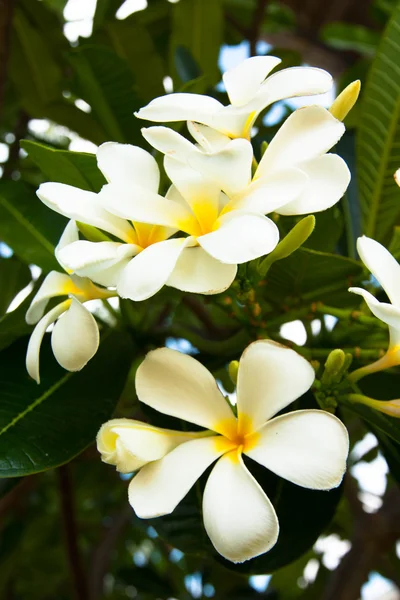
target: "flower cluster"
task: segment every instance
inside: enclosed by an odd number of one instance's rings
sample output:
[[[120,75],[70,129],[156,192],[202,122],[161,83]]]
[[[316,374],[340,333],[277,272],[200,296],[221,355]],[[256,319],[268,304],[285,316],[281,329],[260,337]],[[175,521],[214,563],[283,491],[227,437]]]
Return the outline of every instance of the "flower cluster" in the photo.
[[[345,133],[342,120],[354,102],[354,91],[337,99],[330,111],[315,105],[304,107],[290,115],[264,150],[259,164],[255,159],[251,138],[253,126],[260,113],[273,102],[297,96],[320,94],[332,88],[332,77],[323,70],[303,67],[282,70],[270,75],[280,59],[265,56],[251,58],[225,73],[223,79],[231,105],[225,106],[209,96],[178,93],[155,99],[137,113],[138,118],[160,123],[186,120],[189,138],[164,125],[143,128],[143,136],[152,147],[152,154],[139,147],[109,141],[97,150],[97,163],[107,182],[98,194],[56,182],[43,183],[36,194],[47,206],[70,219],[55,254],[65,273],[50,272],[35,297],[26,317],[29,323],[37,323],[28,348],[27,369],[39,383],[39,350],[46,328],[56,321],[51,335],[55,358],[65,369],[80,370],[98,349],[99,334],[95,319],[82,303],[117,296],[137,302],[150,298],[166,285],[188,293],[215,294],[225,291],[234,281],[239,265],[272,253],[279,241],[279,230],[268,214],[299,215],[325,210],[339,201],[349,184],[350,174],[345,161],[329,151]],[[195,358],[164,348],[149,353],[137,371],[136,386],[140,401],[161,412],[205,428],[199,432],[163,430],[142,422],[117,418],[103,425],[96,440],[103,460],[124,473],[136,473],[129,486],[129,500],[138,517],[147,518],[170,514],[206,469],[214,463],[203,494],[204,527],[217,551],[232,562],[242,562],[268,551],[277,541],[280,526],[273,506],[242,460],[244,454],[283,478],[306,488],[328,490],[341,484],[348,452],[348,434],[338,418],[322,410],[300,410],[275,416],[311,387],[315,373],[308,362],[293,351],[267,340],[252,343],[240,359],[237,384],[237,415],[223,396],[211,374]],[[68,297],[43,316],[50,297]],[[162,175],[153,152],[164,154]]]

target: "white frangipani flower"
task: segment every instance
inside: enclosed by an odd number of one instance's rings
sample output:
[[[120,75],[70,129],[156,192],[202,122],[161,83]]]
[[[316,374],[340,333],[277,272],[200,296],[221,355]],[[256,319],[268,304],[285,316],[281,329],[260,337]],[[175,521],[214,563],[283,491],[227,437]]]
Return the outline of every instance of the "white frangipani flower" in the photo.
[[[362,296],[373,314],[389,326],[390,341],[387,353],[378,361],[354,371],[350,377],[354,379],[359,378],[365,374],[372,373],[400,364],[400,265],[387,249],[378,242],[366,236],[357,239],[357,250],[363,262],[386,293],[391,303],[378,301],[370,292],[358,287],[350,287],[349,291]]]
[[[129,501],[139,518],[153,518],[171,513],[206,469],[216,461],[205,487],[203,499],[203,515],[205,528],[216,550],[227,559],[236,562],[243,562],[270,550],[277,541],[279,530],[277,515],[264,491],[244,465],[242,454],[246,455],[280,476],[298,485],[312,489],[327,490],[340,485],[345,469],[348,450],[348,434],[343,424],[335,416],[321,410],[301,410],[273,417],[310,388],[314,379],[314,371],[308,362],[292,350],[270,341],[253,342],[244,352],[239,364],[237,387],[237,418],[223,396],[210,372],[194,358],[170,349],[162,348],[149,353],[137,371],[136,388],[140,400],[158,411],[205,427],[206,431],[198,433],[165,430],[127,419],[117,419],[104,424],[98,435],[97,444],[104,460],[124,472],[140,469],[129,484]]]
[[[34,298],[26,314],[26,320],[28,324],[36,324],[29,341],[26,359],[26,367],[29,375],[40,384],[39,363],[40,348],[46,330],[51,324],[55,323],[51,336],[51,344],[54,355],[59,364],[65,369],[71,371],[81,370],[94,355],[97,351],[99,344],[99,332],[97,323],[90,311],[83,306],[84,302],[95,299],[105,299],[116,295],[115,293],[95,286],[90,280],[57,272],[52,270],[46,277]],[[50,299],[64,296],[69,297],[45,314],[46,307]],[[71,223],[68,227],[71,233]]]
[[[238,65],[224,73],[223,80],[231,104],[225,107],[216,99],[204,95],[185,93],[172,93],[155,99],[136,113],[137,117],[150,121],[157,122],[192,121],[206,125],[229,138],[241,138],[250,139],[251,130],[257,117],[266,107],[279,100],[300,96],[320,94],[328,91],[332,86],[332,76],[322,69],[307,67],[295,67],[282,70],[268,77],[271,72],[282,60],[271,56],[257,56],[245,60]],[[222,137],[211,133],[209,139],[210,143],[216,142]]]
[[[345,130],[344,124],[332,116],[330,112],[319,106],[309,106],[295,111],[281,127],[266,149],[253,178],[251,174],[253,157],[252,142],[242,139],[228,140],[216,151],[208,149],[201,136],[197,136],[198,146],[194,145],[178,133],[167,127],[157,126],[141,130],[143,135],[152,146],[166,155],[165,169],[173,180],[173,160],[188,164],[217,185],[229,196],[230,202],[224,206],[223,215],[234,209],[265,214],[273,211],[285,215],[297,215],[325,210],[335,204],[343,195],[350,181],[350,172],[344,160],[336,154],[327,154],[328,150],[338,142]],[[192,126],[192,134],[199,130],[199,126]]]
[[[61,263],[70,271],[108,287],[116,287],[119,295],[137,301],[151,297],[166,284],[185,291],[209,294],[224,291],[234,280],[237,269],[236,264],[225,264],[199,246],[192,234],[200,231],[195,217],[179,195],[173,191],[165,198],[157,194],[160,175],[156,161],[149,153],[139,147],[111,142],[102,145],[97,152],[98,166],[110,183],[98,194],[59,183],[46,183],[41,185],[37,193],[40,199],[51,208],[70,218],[101,229],[120,240],[96,242],[76,240],[60,249],[57,256]],[[210,193],[214,195],[211,200],[217,202],[220,193],[214,185]],[[181,229],[189,233],[189,237],[171,237]],[[196,191],[199,201],[207,190],[197,186]],[[271,245],[270,238],[262,246],[268,250]],[[142,218],[143,210],[148,218]]]

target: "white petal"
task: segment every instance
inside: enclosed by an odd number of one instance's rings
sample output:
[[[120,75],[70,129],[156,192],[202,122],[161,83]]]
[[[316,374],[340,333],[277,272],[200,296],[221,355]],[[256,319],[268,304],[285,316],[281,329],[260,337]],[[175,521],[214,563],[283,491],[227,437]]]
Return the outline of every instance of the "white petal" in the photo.
[[[342,422],[333,415],[321,410],[300,410],[283,415],[271,420],[258,432],[259,438],[254,448],[246,452],[246,454],[279,476],[303,487],[322,490],[328,490],[338,486],[342,480],[346,467],[346,461],[349,449],[349,439],[347,431]]]
[[[230,407],[220,391],[215,380],[211,374],[200,362],[189,356],[167,348],[161,348],[149,353],[137,370],[136,381],[136,390],[140,401],[163,413],[194,423],[211,430],[224,434],[236,430],[236,420]]]
[[[361,288],[351,287],[348,291],[362,296],[366,302],[369,308],[374,315],[388,325],[397,329],[400,329],[400,307],[394,306],[391,304],[378,301],[371,293]]]
[[[72,293],[78,295],[80,291],[69,275],[61,273],[52,270],[46,277],[33,299],[31,304],[26,314],[26,322],[29,324],[34,324],[38,322],[43,315],[50,298],[61,296],[66,296]]]
[[[299,195],[307,184],[308,178],[306,174],[301,170],[297,168],[291,168],[271,174],[263,178],[254,180],[245,190],[243,194],[236,198],[225,208],[224,213],[230,210],[241,210],[245,212],[252,212],[264,214],[270,213],[285,205],[290,202]]]
[[[55,249],[55,255],[57,260],[64,269],[68,272],[68,269],[62,262],[60,258],[60,251],[66,246],[74,242],[79,240],[79,231],[75,221],[70,220],[65,228],[61,237]]]
[[[240,106],[250,102],[259,90],[262,83],[268,75],[282,60],[272,56],[255,56],[241,62],[236,66],[226,71],[223,76],[223,80],[229,98],[232,105]]]
[[[239,421],[250,422],[250,427],[254,430],[259,428],[271,417],[306,392],[311,386],[314,380],[315,374],[313,369],[307,360],[292,350],[275,342],[268,340],[262,340],[251,343],[243,353],[239,365],[237,388],[237,402]]]
[[[124,185],[137,185],[148,189],[156,193],[158,191],[160,176],[157,162],[151,154],[138,146],[113,142],[106,142],[99,147],[97,151],[97,163],[99,168],[105,176],[108,182]]]
[[[177,262],[179,257],[185,246],[191,243],[191,238],[175,238],[153,244],[144,249],[142,252],[132,259],[122,272],[117,285],[118,294],[123,298],[129,298],[135,301],[140,301],[149,298],[158,292],[167,282]]]
[[[31,335],[28,345],[26,359],[26,368],[29,374],[38,384],[40,383],[39,366],[40,347],[45,333],[48,327],[64,312],[70,307],[70,300],[66,301],[61,303],[46,314],[37,324]]]
[[[211,97],[198,94],[182,93],[174,93],[153,99],[148,105],[140,109],[135,115],[136,117],[150,121],[157,122],[167,122],[187,120],[197,121],[203,123],[208,124],[211,116],[223,107],[221,103]]]
[[[199,437],[202,433],[183,432],[159,428],[136,420],[122,418],[108,421],[101,428],[97,436],[97,448],[101,455],[103,462],[116,466],[118,471],[125,473],[130,473],[137,470],[149,462],[160,459],[180,444]]]
[[[213,225],[218,216],[220,189],[218,185],[205,177],[200,173],[187,164],[180,162],[167,155],[164,160],[164,165],[166,173],[187,203],[190,207],[192,212],[205,230],[209,230]]]
[[[222,457],[215,465],[207,481],[203,498],[203,515],[205,528],[216,550],[227,559],[235,563],[244,562],[268,551],[276,544],[279,532],[279,523],[274,509],[270,501],[260,486],[244,465],[241,457],[234,451]]]
[[[344,194],[349,184],[351,178],[351,174],[344,160],[336,154],[326,154],[298,166],[308,177],[308,182],[298,198],[289,203],[283,205],[275,211],[282,215],[300,215],[318,212],[325,210],[337,203]]]
[[[131,225],[127,222],[110,213],[103,208],[99,194],[77,188],[69,185],[52,182],[48,182],[40,185],[37,191],[37,195],[44,204],[53,210],[71,219],[99,228],[116,236],[125,241],[129,241],[130,233],[132,229]]]
[[[231,284],[235,278],[237,271],[237,266],[225,264],[218,261],[204,251],[201,247],[185,248],[180,256],[176,265],[166,284],[186,292],[206,294],[216,294],[225,291]]]
[[[319,106],[308,106],[297,110],[289,116],[270,143],[261,160],[256,173],[257,178],[277,170],[298,165],[326,153],[341,137],[345,130],[343,123],[334,118],[329,111]]]
[[[79,240],[62,249],[59,253],[61,259],[67,268],[81,276],[88,277],[100,284],[108,286],[115,286],[123,270],[129,262],[131,258],[137,254],[140,250],[138,246],[131,244],[123,244],[116,242],[91,242],[84,240]]]
[[[212,154],[194,153],[187,158],[190,165],[201,173],[208,179],[215,182],[226,194],[231,195],[240,193],[251,182],[251,169],[253,154],[253,149],[251,143],[244,139],[234,139],[222,150]]]
[[[400,265],[386,248],[376,241],[363,235],[357,241],[357,247],[360,257],[366,266],[377,280],[388,295],[392,303],[400,306]]]
[[[175,202],[169,201],[165,198],[141,187],[135,186],[123,187],[116,184],[108,184],[103,187],[99,195],[104,206],[111,212],[129,220],[155,225],[159,225],[179,229],[184,229],[194,222],[194,218],[189,209]]]
[[[218,450],[217,435],[187,442],[177,447],[161,459],[144,466],[129,484],[129,501],[139,518],[153,518],[171,513],[185,496],[197,480],[207,468],[214,461],[222,454],[223,450]]]
[[[262,84],[261,88],[249,106],[253,110],[260,111],[267,106],[279,100],[286,99],[298,96],[305,96],[324,93],[331,89],[333,82],[332,76],[327,72],[321,69],[309,67],[294,67],[282,70],[272,75]]]
[[[262,256],[271,252],[276,246],[279,240],[279,232],[277,226],[269,219],[261,215],[255,214],[239,214],[235,215],[233,212],[219,219],[220,227],[211,233],[198,237],[198,242],[210,255],[224,263],[231,264],[241,264]]]
[[[210,153],[220,151],[230,142],[230,138],[217,130],[205,125],[191,121],[187,121],[187,126],[190,133],[204,151]]]
[[[153,126],[148,128],[142,128],[141,131],[143,136],[148,142],[152,146],[157,150],[164,154],[172,156],[175,159],[185,163],[187,160],[188,154],[200,152],[193,143],[189,141],[180,134],[170,128],[161,126]]]
[[[63,368],[69,371],[80,371],[94,355],[97,351],[99,344],[99,332],[97,324],[92,314],[76,299],[72,297],[72,302],[68,311],[57,321],[52,332],[51,341],[53,352],[56,359]]]

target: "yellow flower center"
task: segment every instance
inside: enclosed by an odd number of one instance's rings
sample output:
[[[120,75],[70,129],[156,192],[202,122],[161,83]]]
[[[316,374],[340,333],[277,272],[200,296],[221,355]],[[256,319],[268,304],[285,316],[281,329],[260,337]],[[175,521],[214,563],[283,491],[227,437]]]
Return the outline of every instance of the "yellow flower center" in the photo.
[[[230,420],[226,422],[219,422],[217,426],[218,430],[219,431],[224,433],[215,439],[216,449],[225,453],[229,453],[231,459],[235,461],[240,453],[250,451],[258,442],[260,435],[259,433],[253,430],[251,419],[242,413],[236,423]]]

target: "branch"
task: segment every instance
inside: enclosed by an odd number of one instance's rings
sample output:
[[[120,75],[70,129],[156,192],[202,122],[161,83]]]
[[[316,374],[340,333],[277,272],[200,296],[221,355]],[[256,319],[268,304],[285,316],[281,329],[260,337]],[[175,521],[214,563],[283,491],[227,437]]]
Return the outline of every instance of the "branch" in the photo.
[[[339,566],[332,575],[326,588],[323,600],[358,600],[360,596],[360,591],[370,572],[379,564],[381,557],[385,555],[395,543],[400,536],[400,491],[398,487],[393,487],[386,494],[381,508],[376,514],[364,514],[357,520],[351,548],[342,560]]]
[[[75,596],[77,600],[87,600],[87,585],[84,571],[82,565],[78,544],[78,534],[76,524],[72,485],[70,474],[69,467],[65,465],[58,469],[62,517],[64,522],[65,536],[66,546],[71,575],[75,590]]]
[[[10,51],[10,47],[12,24],[13,13],[16,1],[17,0],[0,0],[0,122],[3,108],[7,74],[7,70]]]

